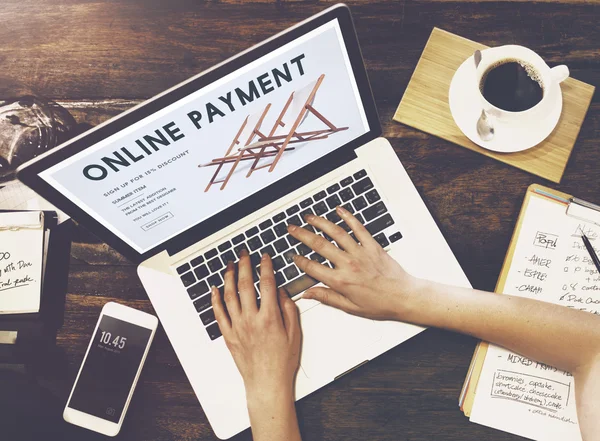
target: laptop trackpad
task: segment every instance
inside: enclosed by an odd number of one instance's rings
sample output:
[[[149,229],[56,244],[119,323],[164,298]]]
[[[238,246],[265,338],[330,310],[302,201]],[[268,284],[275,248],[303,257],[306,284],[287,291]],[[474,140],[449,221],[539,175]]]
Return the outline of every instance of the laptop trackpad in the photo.
[[[301,364],[308,378],[327,377],[333,378],[367,359],[368,352],[365,348],[381,338],[380,328],[375,321],[357,317],[324,305],[319,305],[301,314],[301,322],[303,333]]]

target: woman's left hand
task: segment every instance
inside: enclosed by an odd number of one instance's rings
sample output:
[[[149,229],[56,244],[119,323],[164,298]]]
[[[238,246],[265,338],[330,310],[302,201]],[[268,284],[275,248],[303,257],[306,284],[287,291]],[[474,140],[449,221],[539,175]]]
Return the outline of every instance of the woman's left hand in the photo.
[[[298,309],[282,288],[277,290],[271,258],[265,254],[262,258],[260,266],[260,283],[261,299],[259,308],[255,290],[250,259],[247,251],[243,250],[240,257],[236,284],[235,264],[229,262],[224,278],[224,306],[218,289],[212,286],[212,302],[215,315],[225,341],[243,378],[249,405],[254,401],[263,402],[268,401],[275,397],[279,400],[283,396],[293,401],[294,381],[299,365],[301,334]]]

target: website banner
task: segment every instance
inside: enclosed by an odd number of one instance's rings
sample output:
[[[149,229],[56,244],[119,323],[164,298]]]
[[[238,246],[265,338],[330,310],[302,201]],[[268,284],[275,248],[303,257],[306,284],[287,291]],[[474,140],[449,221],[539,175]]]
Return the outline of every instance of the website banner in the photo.
[[[113,135],[43,172],[41,177],[140,253],[145,252],[367,132],[369,128],[337,20],[333,20]]]

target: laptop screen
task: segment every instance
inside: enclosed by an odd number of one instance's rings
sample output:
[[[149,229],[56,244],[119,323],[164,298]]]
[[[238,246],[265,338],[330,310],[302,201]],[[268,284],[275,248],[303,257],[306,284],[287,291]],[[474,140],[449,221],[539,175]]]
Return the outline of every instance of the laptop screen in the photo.
[[[182,232],[368,132],[369,127],[338,20],[334,19],[146,117],[40,173],[45,181],[141,254]]]

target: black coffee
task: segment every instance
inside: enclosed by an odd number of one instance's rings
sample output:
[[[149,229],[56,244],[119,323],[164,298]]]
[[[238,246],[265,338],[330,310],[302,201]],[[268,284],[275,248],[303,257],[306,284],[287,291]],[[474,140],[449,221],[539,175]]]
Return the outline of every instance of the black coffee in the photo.
[[[488,102],[501,109],[514,112],[524,111],[533,107],[541,101],[543,97],[543,89],[539,75],[530,65],[512,60],[507,59],[490,67],[487,72],[483,75],[480,87],[483,95]]]

